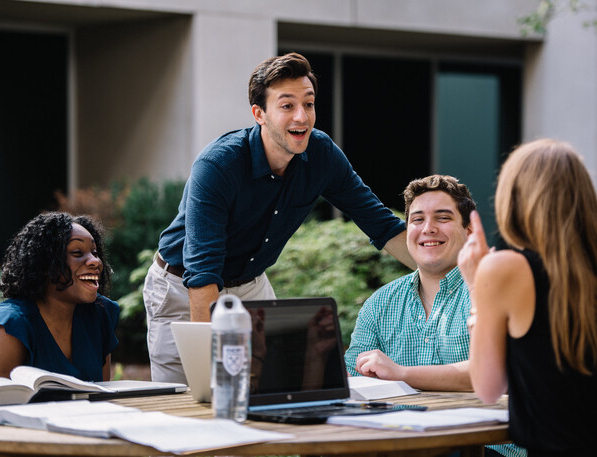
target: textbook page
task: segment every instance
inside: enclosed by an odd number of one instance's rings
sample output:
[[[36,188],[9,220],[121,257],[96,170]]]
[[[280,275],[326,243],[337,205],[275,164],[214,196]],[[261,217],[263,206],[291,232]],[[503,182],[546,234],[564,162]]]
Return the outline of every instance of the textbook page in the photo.
[[[26,386],[16,383],[10,379],[2,377],[0,377],[0,405],[17,404],[27,403],[31,397],[36,393],[33,390]]]
[[[135,408],[127,407],[107,402],[92,402],[85,400],[79,401],[53,402],[6,406],[0,407],[0,423],[14,426],[44,430],[48,420],[66,416],[76,417],[76,420],[81,420],[82,416],[102,414],[107,412],[120,414],[138,410]]]
[[[78,379],[72,376],[48,371],[34,367],[28,366],[18,366],[10,372],[10,378],[17,383],[25,385],[36,392],[42,387],[56,389],[77,389],[82,390],[112,392],[111,390],[96,383],[84,381]]]
[[[350,398],[356,400],[373,400],[417,394],[420,393],[411,387],[406,383],[402,381],[393,381],[363,376],[353,376],[348,378],[348,382],[350,390]]]
[[[261,442],[288,439],[293,435],[259,430],[239,424],[231,420],[217,419],[199,419],[174,416],[159,412],[133,412],[125,415],[121,414],[108,414],[76,418],[68,417],[51,420],[47,423],[49,431],[68,433],[87,436],[103,437],[114,436],[135,443],[151,447],[162,452],[183,453],[194,451],[205,451],[246,444]]]

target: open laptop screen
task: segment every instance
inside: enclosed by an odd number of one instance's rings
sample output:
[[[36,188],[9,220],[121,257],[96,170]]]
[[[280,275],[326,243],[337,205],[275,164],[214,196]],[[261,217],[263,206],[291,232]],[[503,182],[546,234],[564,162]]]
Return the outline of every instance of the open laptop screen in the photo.
[[[331,297],[251,301],[242,301],[251,315],[253,324],[252,340],[251,384],[250,406],[343,399],[349,396],[336,303]]]

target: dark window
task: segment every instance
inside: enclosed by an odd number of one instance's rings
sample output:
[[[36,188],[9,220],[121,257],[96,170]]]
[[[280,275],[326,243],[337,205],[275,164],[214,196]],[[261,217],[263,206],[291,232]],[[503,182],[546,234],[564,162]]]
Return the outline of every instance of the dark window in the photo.
[[[456,176],[471,189],[491,238],[495,230],[493,211],[493,197],[499,165],[521,138],[521,66],[513,64],[460,63],[442,60],[434,62],[431,58],[409,59],[403,58],[308,52],[292,49],[308,58],[319,78],[320,88],[317,99],[317,127],[330,135],[339,143],[357,172],[387,207],[404,210],[402,191],[410,181],[434,173],[450,174]],[[329,205],[320,204],[316,208],[316,217],[331,217]],[[336,116],[340,116],[341,129],[334,131]],[[337,80],[342,87],[333,87]],[[341,90],[341,94],[334,94],[334,90]],[[340,131],[342,138],[334,138]],[[279,53],[291,51],[286,48]]]
[[[66,191],[67,179],[67,38],[61,35],[8,32],[0,32],[0,212],[3,221],[0,227],[0,251],[2,255],[11,237],[30,219],[41,211],[54,205],[54,191],[58,189]]]
[[[357,172],[384,204],[402,211],[404,206],[401,194],[407,184],[414,178],[426,176],[430,171],[431,127],[431,65],[428,61],[345,56],[343,60],[343,149]]]

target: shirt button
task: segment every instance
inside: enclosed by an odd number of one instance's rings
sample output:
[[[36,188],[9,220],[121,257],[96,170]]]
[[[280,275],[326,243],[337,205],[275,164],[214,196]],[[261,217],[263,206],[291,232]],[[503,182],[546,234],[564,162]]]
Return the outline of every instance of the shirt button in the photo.
[[[278,210],[275,210],[274,213],[276,216],[278,214]]]
[[[254,258],[250,258],[250,262],[253,262],[254,260]]]
[[[429,343],[429,338],[425,338],[425,342],[428,343]]]
[[[269,238],[266,238],[265,241],[266,243],[269,242]]]
[[[269,176],[271,176],[271,179],[275,179],[274,175],[273,174]]]

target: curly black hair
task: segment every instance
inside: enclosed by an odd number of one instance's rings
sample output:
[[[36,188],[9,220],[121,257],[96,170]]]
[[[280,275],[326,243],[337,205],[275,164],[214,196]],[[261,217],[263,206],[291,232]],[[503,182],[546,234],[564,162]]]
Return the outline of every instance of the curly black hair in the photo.
[[[34,301],[43,298],[47,283],[56,284],[59,291],[64,290],[73,284],[72,273],[66,263],[67,253],[67,248],[71,235],[73,223],[79,224],[89,231],[95,241],[98,258],[103,262],[103,268],[99,280],[99,293],[103,294],[109,285],[110,274],[111,270],[105,258],[102,236],[102,229],[100,224],[94,221],[88,216],[75,216],[62,212],[47,212],[37,216],[27,223],[16,235],[7,249],[2,264],[2,275],[0,281],[0,288],[5,298],[29,299]]]

